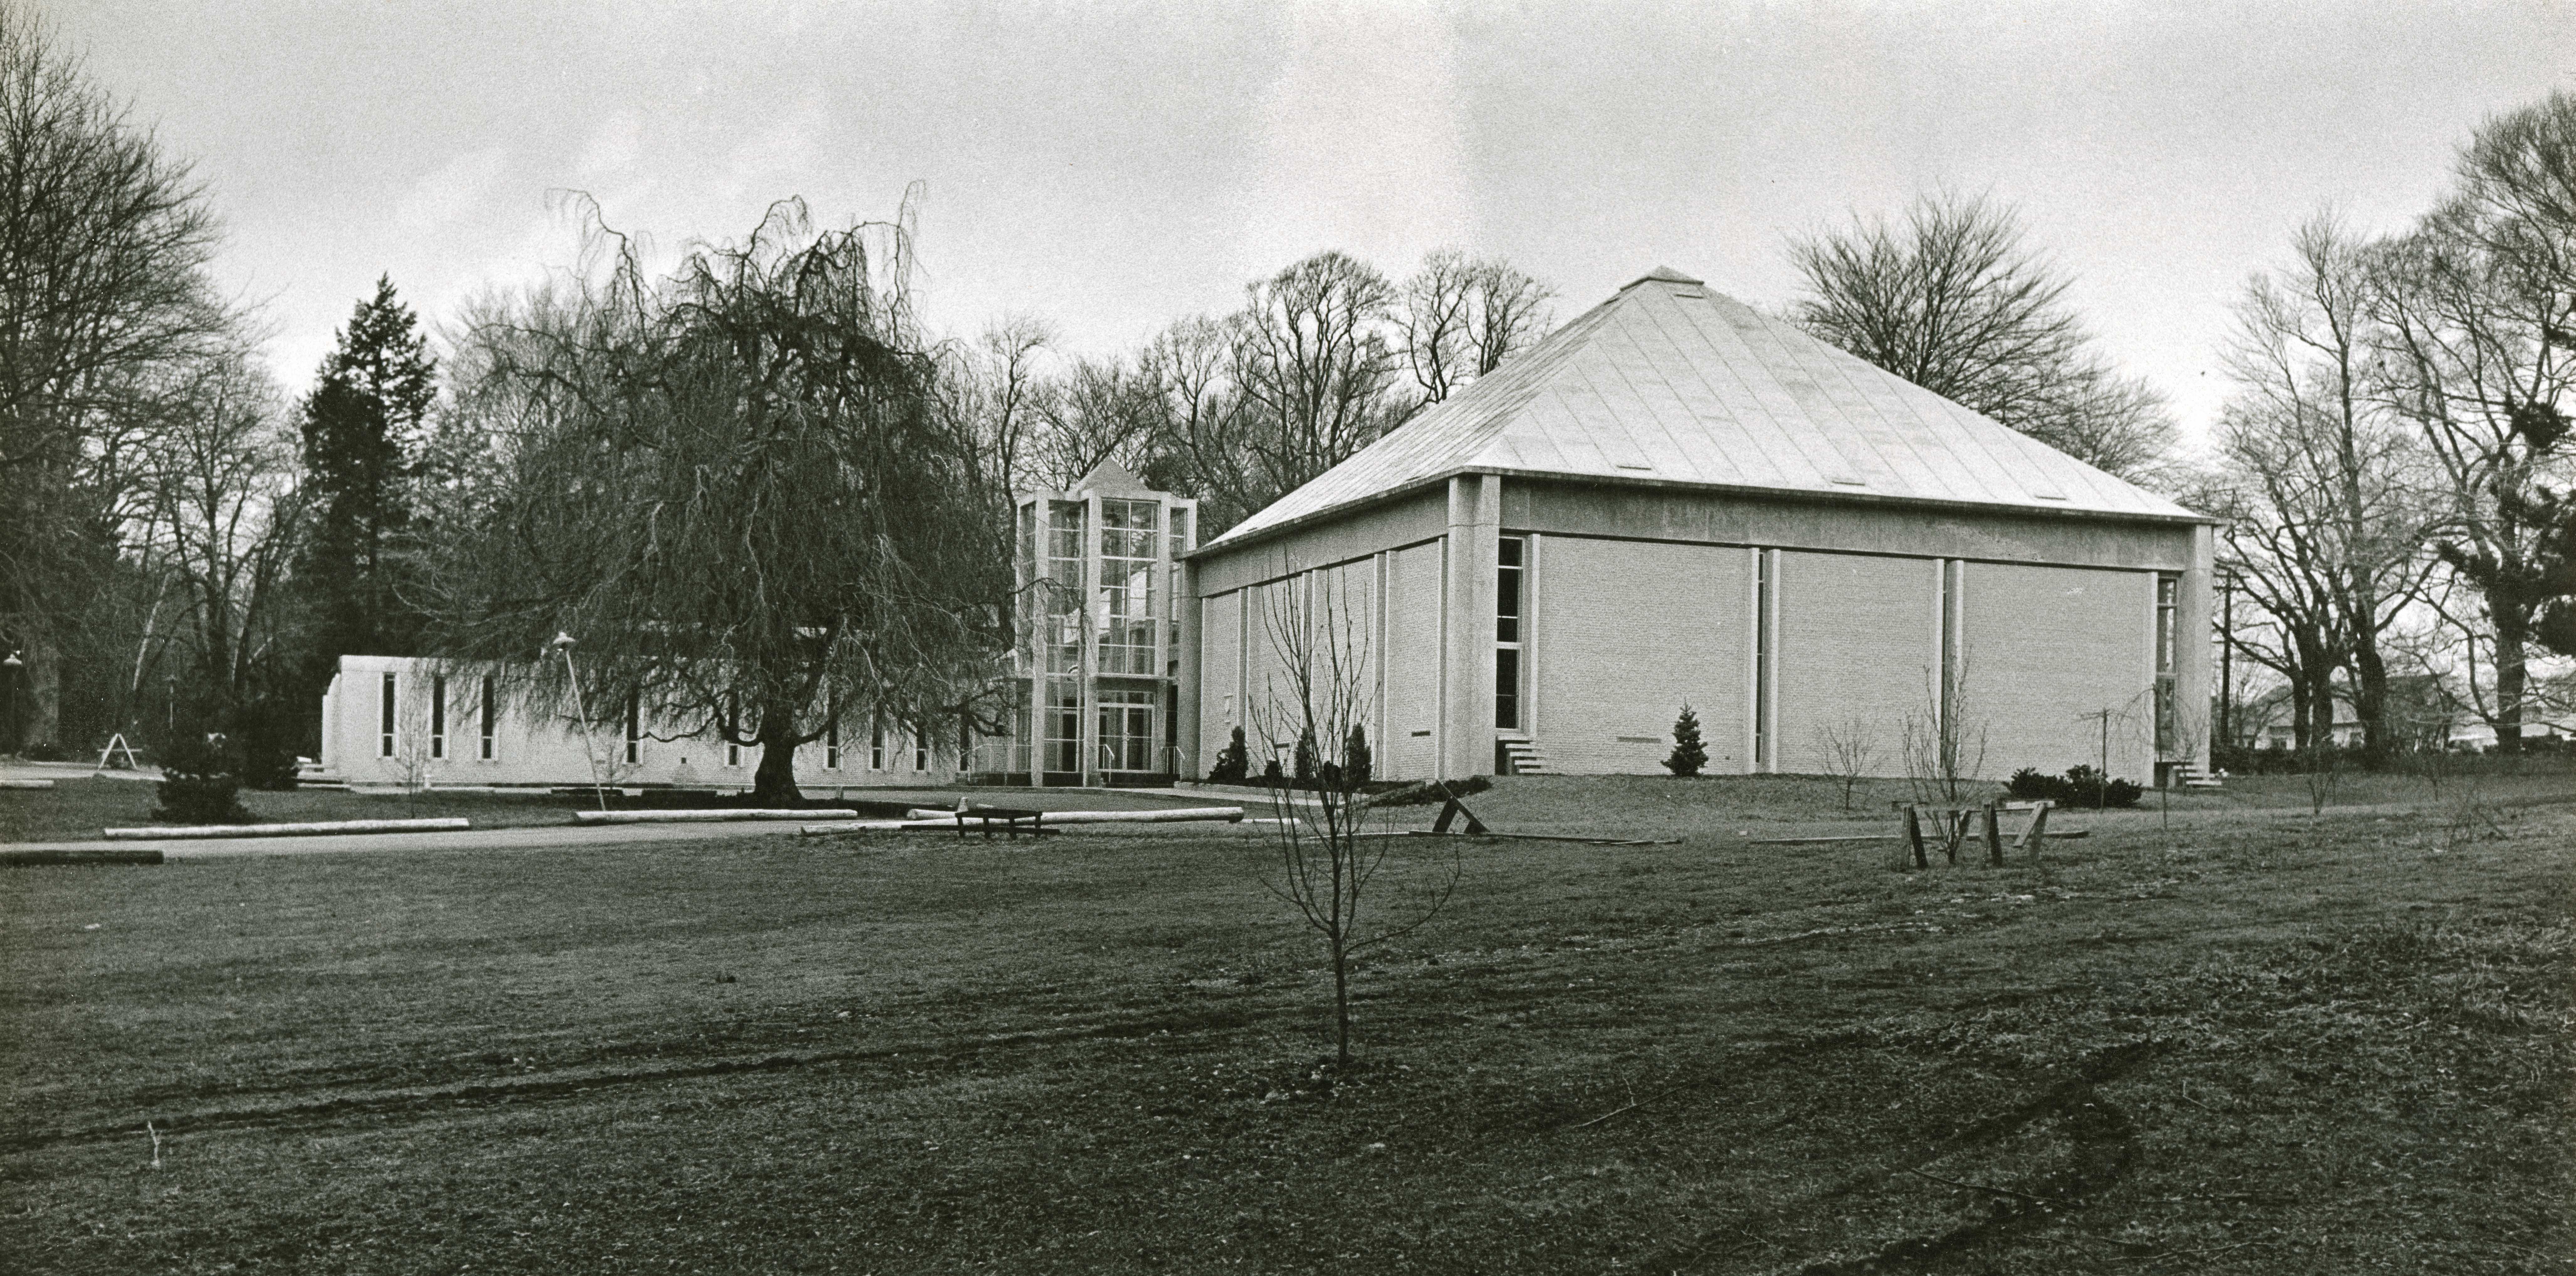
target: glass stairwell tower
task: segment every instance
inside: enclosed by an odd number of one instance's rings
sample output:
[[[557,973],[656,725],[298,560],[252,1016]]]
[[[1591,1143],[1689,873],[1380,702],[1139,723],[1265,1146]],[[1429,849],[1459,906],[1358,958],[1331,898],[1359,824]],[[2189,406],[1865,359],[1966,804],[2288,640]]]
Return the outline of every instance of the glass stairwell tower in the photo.
[[[1016,641],[1012,659],[1011,735],[979,746],[974,771],[985,782],[1042,785],[1161,785],[1177,779],[1182,577],[1180,558],[1194,547],[1197,501],[1153,490],[1115,461],[1107,461],[1065,491],[1020,493],[1015,508]]]

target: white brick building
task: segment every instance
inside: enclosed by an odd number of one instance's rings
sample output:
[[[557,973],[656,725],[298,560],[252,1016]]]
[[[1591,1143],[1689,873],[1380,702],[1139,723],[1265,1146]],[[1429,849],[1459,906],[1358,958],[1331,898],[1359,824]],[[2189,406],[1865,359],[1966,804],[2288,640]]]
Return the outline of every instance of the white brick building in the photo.
[[[587,785],[595,775],[611,786],[749,790],[763,750],[696,735],[637,706],[527,702],[511,684],[515,669],[418,658],[346,655],[323,698],[320,764],[326,776],[360,786],[502,787]],[[803,786],[824,788],[947,784],[958,775],[956,740],[918,739],[897,722],[858,721],[797,749],[797,779]]]
[[[1337,599],[1351,620],[1380,774],[1430,778],[1535,768],[1567,773],[1659,773],[1682,705],[1700,715],[1714,773],[1827,772],[1826,734],[1860,732],[1880,774],[1904,774],[1903,734],[1944,714],[1984,742],[1982,775],[2097,761],[2107,720],[2111,771],[2144,780],[2171,760],[2206,764],[2206,731],[2178,716],[2208,703],[2212,521],[2090,467],[1668,270],[1657,269],[1499,369],[1188,556],[1192,608],[1184,608],[1179,751],[1203,773],[1234,726],[1254,726],[1283,688],[1266,618],[1289,589]]]

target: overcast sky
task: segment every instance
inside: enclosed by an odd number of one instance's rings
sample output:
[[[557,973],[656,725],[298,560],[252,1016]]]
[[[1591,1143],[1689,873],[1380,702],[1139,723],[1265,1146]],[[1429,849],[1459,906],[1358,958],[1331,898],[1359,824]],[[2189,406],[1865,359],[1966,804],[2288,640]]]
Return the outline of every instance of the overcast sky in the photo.
[[[379,272],[431,320],[483,289],[530,279],[572,260],[575,233],[551,192],[588,191],[612,224],[662,245],[744,234],[772,199],[801,194],[826,223],[891,216],[909,182],[926,183],[919,248],[930,321],[961,335],[1010,310],[1052,319],[1076,352],[1124,350],[1179,315],[1230,309],[1246,279],[1328,246],[1400,273],[1440,245],[1502,255],[1558,289],[1563,320],[1660,262],[1764,307],[1794,295],[1784,242],[1938,185],[2010,199],[2077,282],[2074,298],[2115,358],[2166,390],[2196,434],[2223,397],[2214,357],[2242,279],[2280,257],[2294,224],[2329,201],[2363,230],[2399,228],[2442,187],[2454,150],[2483,117],[2572,85],[2576,11],[2568,2],[2294,4],[1085,4],[947,0],[878,4],[287,3],[280,0],[39,0],[94,74],[198,169],[229,229],[219,268],[226,285],[265,304],[277,372],[298,391]]]

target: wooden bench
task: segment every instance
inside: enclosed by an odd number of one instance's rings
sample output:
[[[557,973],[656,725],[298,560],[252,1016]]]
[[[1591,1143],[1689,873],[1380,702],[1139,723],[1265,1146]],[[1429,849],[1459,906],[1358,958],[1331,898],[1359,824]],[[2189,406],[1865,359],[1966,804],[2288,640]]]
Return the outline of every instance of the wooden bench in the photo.
[[[1047,831],[1043,825],[1044,811],[992,806],[962,806],[955,814],[961,840],[967,835],[969,821],[974,821],[988,841],[997,823],[1005,832],[1007,840],[1016,840],[1017,833],[1024,827],[1035,836],[1043,836]]]

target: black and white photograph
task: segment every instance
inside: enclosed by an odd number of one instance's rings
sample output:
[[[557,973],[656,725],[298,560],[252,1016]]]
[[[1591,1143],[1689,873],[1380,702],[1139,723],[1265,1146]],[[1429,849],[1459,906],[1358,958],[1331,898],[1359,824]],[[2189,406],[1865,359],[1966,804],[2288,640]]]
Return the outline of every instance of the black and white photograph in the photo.
[[[2576,1276],[2576,0],[908,0],[0,0],[0,1269],[35,1276],[574,1273],[1574,1273],[2011,1276],[2421,1272]]]

